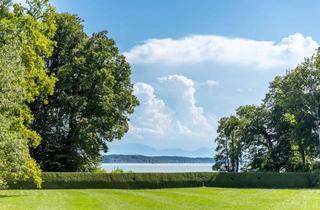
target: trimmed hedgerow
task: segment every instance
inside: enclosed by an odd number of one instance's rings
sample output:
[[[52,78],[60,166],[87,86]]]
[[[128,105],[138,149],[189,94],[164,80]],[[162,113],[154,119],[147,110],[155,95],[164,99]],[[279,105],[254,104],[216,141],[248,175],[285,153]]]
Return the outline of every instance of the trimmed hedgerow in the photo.
[[[144,189],[167,188],[194,187],[200,187],[204,186],[209,187],[259,188],[306,188],[315,186],[310,173],[229,173],[208,172],[210,173],[110,173],[43,173],[43,189],[74,189],[99,188],[122,189]],[[25,181],[9,185],[11,189],[31,189],[35,188],[34,184],[30,181]]]
[[[281,173],[259,172],[254,173],[227,173],[219,174],[214,181],[208,182],[205,186],[224,187],[247,188],[306,188],[311,187],[311,178],[310,173]]]

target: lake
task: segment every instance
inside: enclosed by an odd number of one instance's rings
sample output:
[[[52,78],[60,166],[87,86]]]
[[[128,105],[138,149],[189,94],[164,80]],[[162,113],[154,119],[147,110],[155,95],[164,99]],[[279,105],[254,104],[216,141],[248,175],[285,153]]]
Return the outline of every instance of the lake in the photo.
[[[212,163],[172,163],[154,164],[128,163],[103,163],[102,166],[103,169],[107,170],[107,172],[111,172],[113,170],[119,168],[124,170],[125,171],[129,171],[141,173],[165,173],[186,172],[212,172]]]

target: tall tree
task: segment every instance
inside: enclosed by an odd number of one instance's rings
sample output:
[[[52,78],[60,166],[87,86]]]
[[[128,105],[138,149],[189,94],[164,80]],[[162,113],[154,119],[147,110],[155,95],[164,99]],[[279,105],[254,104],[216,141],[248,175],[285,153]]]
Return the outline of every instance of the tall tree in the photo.
[[[238,108],[235,116],[239,121],[243,122],[243,126],[231,128],[236,132],[241,134],[241,140],[243,145],[241,149],[242,158],[244,165],[243,169],[247,170],[274,171],[306,171],[311,170],[312,164],[319,155],[319,142],[316,130],[319,125],[320,115],[320,55],[318,51],[315,55],[307,59],[295,68],[289,71],[283,76],[278,76],[271,82],[268,93],[260,106],[245,106]],[[224,127],[225,121],[220,121],[220,125],[218,130],[219,134],[218,140],[224,140],[220,137],[227,137]],[[218,144],[218,150],[221,149],[222,144]],[[221,152],[216,155],[221,155]]]
[[[216,162],[213,169],[220,170],[230,172],[238,172],[240,168],[240,163],[242,155],[242,143],[241,130],[242,132],[241,126],[243,125],[240,119],[235,116],[231,116],[220,119],[219,123],[218,132],[219,134],[215,141],[217,143],[215,159]]]
[[[277,101],[278,107],[284,114],[284,116],[291,116],[293,122],[291,140],[292,138],[292,148],[300,154],[300,160],[301,170],[309,170],[313,159],[319,154],[316,146],[319,145],[318,137],[315,131],[317,126],[316,123],[320,118],[320,70],[318,65],[319,59],[319,52],[312,57],[306,60],[295,68],[287,73],[278,83],[277,87],[272,89],[277,89],[278,94],[269,94],[269,101],[273,102]],[[275,107],[274,105],[270,107]]]
[[[29,5],[25,8],[15,3],[12,10],[12,2],[9,0],[0,0],[0,76],[0,96],[1,100],[0,109],[0,175],[0,185],[5,185],[7,181],[16,181],[21,178],[25,179],[29,177],[33,178],[38,187],[41,183],[40,169],[30,156],[28,145],[37,146],[40,140],[40,136],[34,131],[30,129],[30,124],[32,120],[32,116],[28,104],[40,96],[45,99],[53,90],[55,79],[54,77],[49,77],[46,73],[44,57],[49,56],[53,49],[54,42],[50,41],[55,31],[54,10],[45,0],[30,0]]]
[[[288,135],[282,135],[289,133],[285,126],[285,118],[281,118],[273,115],[273,113],[263,104],[259,106],[252,105],[239,107],[236,114],[245,122],[245,126],[242,127],[243,148],[246,162],[245,166],[246,170],[255,170],[280,171],[287,163],[290,153],[290,144],[288,141]]]
[[[26,78],[26,71],[21,60],[19,42],[15,40],[5,45],[0,46],[0,127],[0,187],[6,187],[8,181],[13,182],[23,179],[27,179],[31,176],[39,187],[41,183],[40,170],[35,161],[31,158],[28,147],[29,141],[25,131],[26,128],[23,123],[19,115],[22,110],[26,110],[26,107],[24,95],[25,89],[20,84],[25,82]]]
[[[241,170],[245,170],[274,171],[278,172],[282,169],[288,169],[287,166],[291,156],[290,137],[290,124],[286,123],[289,117],[278,118],[272,115],[273,113],[270,112],[264,104],[257,106],[252,105],[244,106],[238,108],[235,116],[231,116],[227,118],[222,118],[219,122],[218,131],[219,135],[216,141],[218,145],[216,151],[216,156],[217,166],[222,163],[225,163],[219,167],[224,167],[226,171],[237,171],[238,166],[240,165],[239,160],[241,161]]]
[[[89,171],[95,168],[100,160],[100,152],[107,151],[107,142],[119,139],[128,131],[129,116],[133,111],[138,102],[132,91],[130,66],[119,52],[113,40],[107,37],[107,32],[95,33],[90,39],[83,31],[83,27],[79,18],[69,14],[60,14],[57,18],[57,32],[54,39],[57,43],[53,55],[47,62],[49,74],[55,74],[58,79],[55,92],[46,105],[36,103],[32,106],[36,117],[32,127],[39,132],[43,139],[41,145],[33,151],[33,155],[38,161],[43,169],[47,171]]]

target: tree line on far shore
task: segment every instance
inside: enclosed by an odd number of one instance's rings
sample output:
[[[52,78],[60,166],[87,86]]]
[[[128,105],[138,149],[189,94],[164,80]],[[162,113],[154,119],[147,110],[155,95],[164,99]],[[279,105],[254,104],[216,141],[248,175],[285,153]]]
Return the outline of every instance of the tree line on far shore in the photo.
[[[269,90],[265,97],[260,105],[250,105],[242,106],[237,109],[235,114],[220,119],[218,129],[218,136],[215,140],[217,146],[215,156],[216,165],[213,167],[218,170],[231,172],[246,171],[272,171],[276,172],[287,171],[308,171],[317,168],[317,158],[319,158],[319,137],[316,130],[319,128],[320,112],[320,53],[318,49],[311,58],[307,58],[295,68],[286,72],[285,76],[277,76],[270,84]]]

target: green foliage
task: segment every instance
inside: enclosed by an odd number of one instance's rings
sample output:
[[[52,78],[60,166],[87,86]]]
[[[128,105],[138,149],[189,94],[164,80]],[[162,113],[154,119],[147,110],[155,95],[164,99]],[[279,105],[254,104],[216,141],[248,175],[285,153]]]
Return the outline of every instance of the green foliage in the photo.
[[[0,7],[0,99],[1,97],[0,109],[0,186],[5,186],[8,180],[15,181],[32,177],[36,185],[40,187],[41,183],[40,170],[37,164],[30,156],[28,148],[29,145],[36,146],[40,143],[40,137],[35,131],[31,130],[29,126],[32,120],[32,117],[28,104],[36,99],[36,97],[41,97],[44,99],[53,92],[55,78],[48,76],[44,67],[44,57],[50,55],[53,49],[54,42],[51,39],[55,31],[54,11],[46,0],[34,0],[29,1],[29,6],[25,8],[17,4],[13,5],[13,10],[9,7],[13,4],[8,0],[0,0]]]
[[[120,54],[113,40],[107,37],[105,32],[96,33],[90,38],[84,33],[81,21],[77,16],[66,14],[58,14],[57,19],[57,32],[54,38],[56,45],[52,56],[47,62],[49,74],[55,74],[58,79],[54,95],[49,98],[48,104],[34,103],[32,108],[35,118],[32,126],[43,138],[41,145],[33,151],[33,156],[40,164],[42,169],[46,171],[93,171],[100,161],[100,150],[107,151],[107,143],[116,139],[121,139],[128,130],[129,115],[134,111],[134,107],[139,103],[134,95],[130,78],[131,72],[130,67],[124,56]]]
[[[306,60],[285,75],[276,77],[270,85],[269,91],[260,106],[245,106],[238,109],[236,115],[226,118],[221,119],[218,131],[219,136],[216,140],[218,146],[217,150],[216,160],[223,160],[232,159],[233,156],[240,154],[241,164],[242,170],[257,171],[310,171],[312,168],[312,163],[319,155],[319,142],[316,130],[320,117],[320,55],[318,51],[314,56]],[[225,144],[224,139],[231,140],[236,132],[241,151],[235,151],[230,150],[230,144]],[[243,122],[242,126],[234,126],[228,137],[228,122],[233,119],[239,122]],[[225,170],[225,164],[217,165],[218,170]]]
[[[24,133],[25,128],[19,114],[21,110],[26,108],[24,93],[26,91],[21,85],[26,79],[26,70],[22,63],[20,56],[21,49],[20,47],[20,42],[13,40],[15,41],[8,42],[4,45],[0,45],[0,126],[0,187],[6,187],[6,183],[9,181],[13,181],[13,182],[30,177],[32,176],[37,186],[41,185],[40,171],[35,162],[30,156],[28,148],[28,144],[29,142]]]
[[[0,107],[0,186],[5,186],[8,180],[15,181],[32,177],[37,185],[41,185],[40,169],[29,153],[37,160],[42,169],[49,171],[92,171],[97,168],[100,158],[100,151],[107,152],[107,143],[116,139],[121,139],[128,130],[129,115],[134,111],[134,107],[139,103],[132,93],[131,74],[130,66],[119,52],[113,40],[107,37],[105,32],[97,33],[90,37],[85,34],[81,21],[77,16],[66,14],[57,14],[54,8],[49,4],[49,0],[32,0],[26,1],[26,7],[19,4],[14,4],[9,0],[0,0],[0,67],[1,83],[0,96],[1,100]]]
[[[100,188],[121,189],[147,189],[189,187],[238,187],[243,188],[247,187],[262,188],[305,188],[314,186],[311,174],[309,173],[119,173],[43,173],[43,189],[88,189]],[[9,186],[13,189],[31,189],[35,186],[30,182],[18,182]]]
[[[93,169],[93,173],[107,173],[107,170],[104,169],[100,167],[97,167],[94,171]]]
[[[215,159],[216,162],[213,168],[216,170],[220,170],[230,172],[238,172],[240,164],[242,153],[241,155],[242,149],[242,136],[241,132],[242,128],[241,127],[245,124],[238,117],[234,116],[230,116],[229,118],[221,118],[219,122],[218,132],[219,134],[215,141],[217,143]]]
[[[318,169],[316,169],[312,171],[311,174],[311,179],[310,177],[311,182],[311,186],[318,187],[320,186],[320,170]]]
[[[114,174],[121,174],[126,172],[122,169],[120,168],[116,168],[112,170],[111,173]]]

